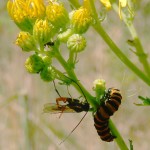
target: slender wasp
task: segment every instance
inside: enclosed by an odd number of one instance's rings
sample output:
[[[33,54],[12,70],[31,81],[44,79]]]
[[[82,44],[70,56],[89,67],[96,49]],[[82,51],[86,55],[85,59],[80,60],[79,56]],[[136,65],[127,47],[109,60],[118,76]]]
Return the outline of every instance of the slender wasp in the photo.
[[[48,103],[44,105],[44,107],[43,112],[48,113],[61,113],[61,115],[58,117],[60,118],[62,114],[63,113],[72,113],[76,112],[77,113],[85,111],[86,112],[79,122],[68,135],[60,144],[64,142],[73,132],[78,126],[82,121],[88,112],[90,108],[90,106],[88,102],[86,101],[83,102],[77,99],[66,97],[61,97],[61,96],[56,88],[55,82],[53,80],[55,90],[59,96],[59,98],[56,98],[56,103]],[[69,93],[70,97],[72,96]],[[86,99],[85,95],[83,94],[85,98]],[[62,102],[62,104],[59,103]],[[76,84],[78,85],[77,82]]]

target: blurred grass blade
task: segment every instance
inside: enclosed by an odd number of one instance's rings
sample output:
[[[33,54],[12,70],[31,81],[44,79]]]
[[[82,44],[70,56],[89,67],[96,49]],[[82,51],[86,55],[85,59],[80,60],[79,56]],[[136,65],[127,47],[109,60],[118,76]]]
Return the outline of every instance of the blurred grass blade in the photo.
[[[7,105],[14,100],[17,100],[18,99],[18,95],[16,95],[18,94],[14,95],[8,98],[1,103],[0,104],[0,109],[1,109]]]

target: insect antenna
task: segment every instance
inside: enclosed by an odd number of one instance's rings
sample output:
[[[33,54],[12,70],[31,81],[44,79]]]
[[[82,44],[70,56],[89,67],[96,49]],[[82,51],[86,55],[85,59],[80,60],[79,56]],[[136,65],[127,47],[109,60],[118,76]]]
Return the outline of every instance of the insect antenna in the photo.
[[[59,96],[60,98],[61,96],[56,87],[55,81],[53,80],[54,87],[56,92]]]
[[[69,79],[77,85],[82,93],[86,101],[88,102],[86,96],[83,91],[79,84],[74,80],[71,78],[65,75],[65,77]]]
[[[88,111],[87,111],[78,123],[68,135],[58,144],[60,145],[66,141],[75,130],[79,125],[85,117],[87,115]]]
[[[88,110],[83,116],[79,122],[78,123],[66,137],[61,141],[59,145],[60,145],[66,141],[75,130],[80,124],[82,121],[86,116],[88,112]],[[86,101],[87,102],[88,102],[86,96],[83,91],[79,84],[75,81],[69,77],[68,76],[64,76],[69,79],[77,85],[81,91]],[[69,89],[68,92],[72,99],[71,93],[70,95],[69,91]],[[68,85],[67,88],[68,90]]]
[[[69,91],[69,87],[67,85],[67,89],[68,93],[71,98],[72,99],[73,99]]]

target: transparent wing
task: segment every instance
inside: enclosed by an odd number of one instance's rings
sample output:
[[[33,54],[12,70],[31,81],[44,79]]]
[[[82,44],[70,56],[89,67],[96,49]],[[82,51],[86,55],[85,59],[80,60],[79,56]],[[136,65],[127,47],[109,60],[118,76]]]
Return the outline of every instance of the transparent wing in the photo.
[[[72,109],[71,109],[66,105],[59,105],[59,106],[55,103],[47,103],[44,105],[43,112],[46,113],[50,113],[55,114],[64,112],[62,113],[72,113],[76,112]]]

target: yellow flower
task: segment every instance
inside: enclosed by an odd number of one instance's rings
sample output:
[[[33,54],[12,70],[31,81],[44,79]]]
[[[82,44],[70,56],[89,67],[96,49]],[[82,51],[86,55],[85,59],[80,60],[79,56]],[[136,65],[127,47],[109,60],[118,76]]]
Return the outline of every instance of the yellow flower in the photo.
[[[43,0],[12,0],[14,1],[10,0],[9,0],[7,4],[8,14],[9,12],[9,14],[16,24],[21,30],[30,32],[32,31],[33,23],[34,23],[36,19],[44,17],[45,13],[45,8]]]

